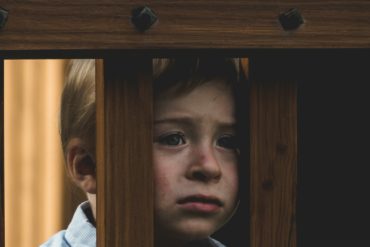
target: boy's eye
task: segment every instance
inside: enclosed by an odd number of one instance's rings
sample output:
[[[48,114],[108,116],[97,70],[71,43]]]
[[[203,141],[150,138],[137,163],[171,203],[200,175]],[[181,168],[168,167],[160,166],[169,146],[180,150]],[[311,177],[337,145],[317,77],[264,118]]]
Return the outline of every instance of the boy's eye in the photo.
[[[237,141],[235,136],[231,135],[224,135],[226,136],[221,136],[217,141],[217,145],[223,148],[227,149],[234,150],[238,149]]]
[[[164,145],[173,146],[181,145],[185,144],[185,138],[183,134],[181,133],[175,133],[166,135],[160,137],[158,141],[159,143]]]

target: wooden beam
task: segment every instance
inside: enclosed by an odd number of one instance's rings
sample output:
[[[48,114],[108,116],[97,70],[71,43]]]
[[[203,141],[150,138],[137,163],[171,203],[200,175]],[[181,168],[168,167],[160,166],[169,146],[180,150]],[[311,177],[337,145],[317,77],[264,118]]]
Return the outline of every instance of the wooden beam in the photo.
[[[98,188],[97,201],[97,243],[99,247],[115,247],[126,246],[149,247],[153,246],[153,184],[152,153],[152,114],[151,59],[146,57],[137,57],[121,56],[121,58],[109,58],[97,61],[96,65],[97,93],[96,97],[97,107],[97,184]]]
[[[296,208],[297,174],[297,88],[294,67],[290,66],[298,61],[290,61],[280,57],[261,56],[250,58],[251,98],[250,116],[251,138],[250,190],[251,216],[251,247],[296,247]]]
[[[4,212],[5,208],[4,199],[4,165],[4,60],[0,59],[0,246],[5,246],[5,229]]]
[[[2,0],[0,6],[10,12],[6,25],[0,31],[0,50],[4,51],[27,50],[57,50],[140,49],[232,48],[236,49],[257,48],[370,48],[370,4],[369,0],[297,1],[288,0],[244,1],[240,0],[232,1],[212,1],[208,0],[190,1],[180,1],[150,0],[144,2],[158,15],[158,22],[145,33],[137,32],[130,21],[132,9],[143,4],[142,0],[101,2],[97,0],[87,1],[83,0],[65,1],[32,0],[22,1]],[[291,8],[297,8],[306,22],[295,31],[285,31],[279,22],[278,16]]]

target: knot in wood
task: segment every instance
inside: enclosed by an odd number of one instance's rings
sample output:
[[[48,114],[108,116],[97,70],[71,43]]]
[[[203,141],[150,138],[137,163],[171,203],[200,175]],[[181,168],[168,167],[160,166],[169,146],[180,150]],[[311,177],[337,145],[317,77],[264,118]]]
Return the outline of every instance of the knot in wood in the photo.
[[[273,181],[269,179],[265,180],[262,182],[262,189],[265,190],[269,191],[273,189]]]
[[[280,143],[276,145],[276,150],[279,154],[283,154],[286,153],[287,149],[288,149],[288,145]]]

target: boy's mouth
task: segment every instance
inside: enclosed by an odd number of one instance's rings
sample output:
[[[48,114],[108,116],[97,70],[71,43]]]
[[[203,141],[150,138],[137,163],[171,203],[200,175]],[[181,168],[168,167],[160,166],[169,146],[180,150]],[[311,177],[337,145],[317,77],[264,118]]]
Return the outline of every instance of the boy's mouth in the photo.
[[[182,198],[177,201],[178,204],[187,204],[191,203],[208,204],[212,204],[216,206],[221,207],[223,206],[223,202],[222,204],[221,200],[214,196],[198,195],[190,195],[192,196],[187,196]]]
[[[177,203],[184,209],[190,211],[200,212],[207,213],[212,213],[218,211],[223,205],[222,201],[217,198],[217,197],[213,196],[209,196],[198,194],[196,195],[186,196],[186,197],[179,199]]]

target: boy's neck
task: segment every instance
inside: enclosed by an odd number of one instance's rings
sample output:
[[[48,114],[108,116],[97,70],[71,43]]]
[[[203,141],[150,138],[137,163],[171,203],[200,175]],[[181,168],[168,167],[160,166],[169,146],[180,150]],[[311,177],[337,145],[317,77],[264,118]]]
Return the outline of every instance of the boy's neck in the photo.
[[[155,247],[211,247],[210,243],[208,238],[200,240],[187,241],[183,239],[181,239],[173,238],[168,235],[162,236],[164,235],[160,236],[156,236],[155,239]]]
[[[91,223],[96,227],[96,196],[95,194],[86,193],[87,198],[89,201],[90,207],[90,211],[89,215],[86,214],[86,215]]]
[[[90,204],[90,207],[83,208],[84,213],[86,216],[89,222],[95,227],[96,227],[96,223],[95,218],[93,214],[93,212]]]

